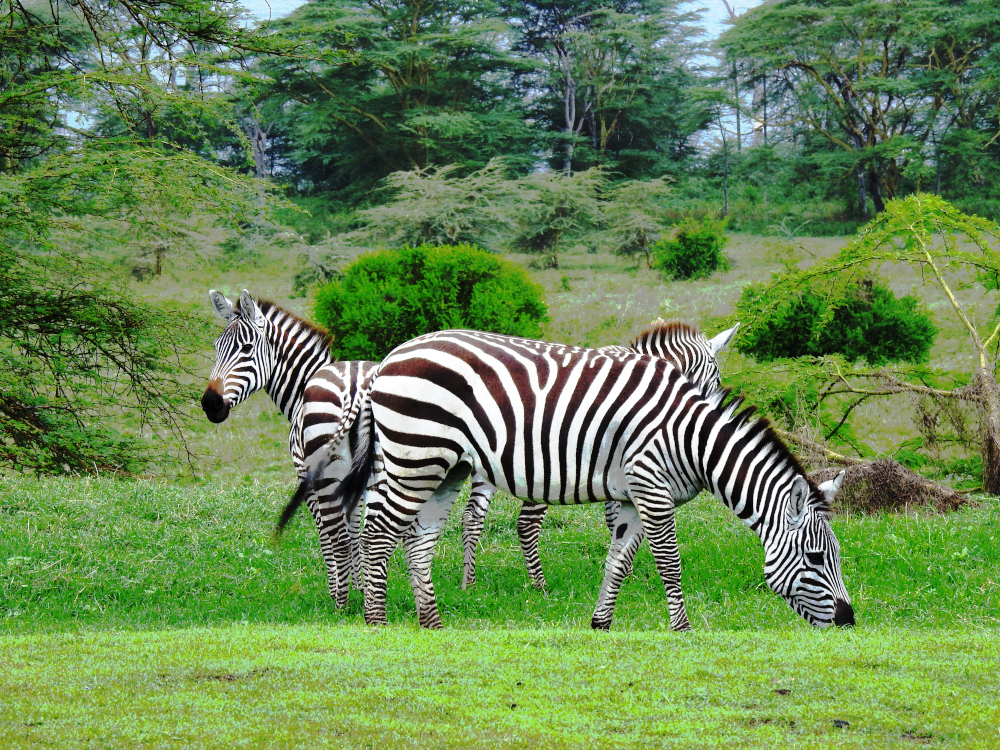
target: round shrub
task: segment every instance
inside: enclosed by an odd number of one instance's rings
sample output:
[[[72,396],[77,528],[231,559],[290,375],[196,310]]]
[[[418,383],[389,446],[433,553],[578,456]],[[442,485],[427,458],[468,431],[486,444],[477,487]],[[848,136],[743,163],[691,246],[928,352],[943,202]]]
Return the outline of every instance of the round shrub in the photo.
[[[333,355],[344,360],[381,360],[396,346],[421,334],[444,329],[461,328],[536,338],[541,335],[541,323],[548,318],[542,287],[530,279],[525,269],[475,246],[462,244],[454,246],[428,246],[374,252],[362,256],[344,270],[342,277],[319,288],[315,297],[314,313],[316,320],[334,334]]]
[[[783,358],[840,354],[850,361],[864,360],[873,365],[903,361],[915,363],[926,362],[938,331],[923,310],[918,298],[909,295],[898,300],[889,289],[869,279],[849,288],[841,299],[833,300],[809,288],[778,309],[767,325],[741,340],[737,346],[740,351],[762,362]],[[746,287],[737,306],[738,311],[754,292],[753,287]],[[834,303],[836,308],[830,320],[823,325],[828,306]]]
[[[663,239],[653,246],[651,252],[655,260],[654,264],[667,280],[683,280],[703,278],[710,276],[717,271],[727,271],[730,267],[729,259],[723,254],[723,250],[729,239],[724,233],[727,221],[716,221],[707,217],[699,222],[687,220],[676,228],[672,237]]]

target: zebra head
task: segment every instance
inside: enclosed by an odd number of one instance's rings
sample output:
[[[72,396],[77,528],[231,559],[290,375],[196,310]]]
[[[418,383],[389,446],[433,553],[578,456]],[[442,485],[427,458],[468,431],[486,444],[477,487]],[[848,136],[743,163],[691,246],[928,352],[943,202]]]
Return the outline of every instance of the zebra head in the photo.
[[[830,505],[844,477],[843,471],[834,479],[815,488],[802,474],[796,474],[787,492],[787,509],[783,517],[774,518],[774,523],[781,528],[765,546],[765,577],[770,588],[783,597],[793,609],[812,625],[819,627],[855,625],[854,613],[842,579],[839,544],[828,519]]]
[[[207,416],[213,423],[220,423],[228,417],[230,409],[266,384],[273,366],[270,347],[266,334],[267,321],[261,309],[252,298],[246,289],[241,292],[237,308],[220,292],[210,290],[209,297],[214,309],[228,324],[215,343],[216,363],[211,373],[209,382],[201,401],[201,405]]]

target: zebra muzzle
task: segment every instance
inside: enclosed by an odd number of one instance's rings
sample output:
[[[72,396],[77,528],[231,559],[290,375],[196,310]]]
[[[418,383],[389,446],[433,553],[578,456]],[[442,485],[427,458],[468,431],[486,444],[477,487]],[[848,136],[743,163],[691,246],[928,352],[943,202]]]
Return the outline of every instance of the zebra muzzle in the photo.
[[[208,419],[214,423],[222,423],[228,416],[230,409],[219,390],[222,386],[221,379],[217,379],[210,382],[203,395],[201,401],[201,405]]]
[[[835,600],[834,617],[834,622],[837,627],[851,626],[855,626],[855,621],[853,609],[850,603],[838,598]]]

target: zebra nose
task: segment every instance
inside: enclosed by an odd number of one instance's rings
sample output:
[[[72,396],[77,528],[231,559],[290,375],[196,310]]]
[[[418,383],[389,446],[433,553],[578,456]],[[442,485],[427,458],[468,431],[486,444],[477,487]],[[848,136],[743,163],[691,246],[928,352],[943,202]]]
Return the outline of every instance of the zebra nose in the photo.
[[[220,392],[222,385],[221,379],[217,379],[211,380],[206,389],[201,400],[201,405],[208,419],[214,423],[219,423],[223,421],[228,417],[229,407],[225,402]]]
[[[847,626],[855,626],[855,621],[853,609],[850,603],[840,599],[835,599],[834,621],[835,625],[840,627]]]

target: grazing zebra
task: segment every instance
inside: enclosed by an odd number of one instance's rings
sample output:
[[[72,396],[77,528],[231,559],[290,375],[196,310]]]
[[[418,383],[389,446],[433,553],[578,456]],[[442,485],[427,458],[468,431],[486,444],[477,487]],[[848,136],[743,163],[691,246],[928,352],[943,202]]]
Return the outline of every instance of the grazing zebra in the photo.
[[[723,390],[704,395],[668,361],[634,353],[612,353],[472,331],[444,331],[422,336],[396,348],[382,363],[369,391],[372,428],[364,430],[350,470],[336,491],[349,510],[368,486],[366,520],[361,536],[366,623],[385,623],[387,559],[402,537],[421,626],[441,627],[430,571],[433,550],[459,487],[472,470],[516,496],[553,505],[613,500],[622,502],[592,627],[609,628],[624,569],[636,553],[640,533],[645,530],[666,593],[672,630],[690,629],[683,601],[674,509],[707,488],[759,535],[765,551],[765,581],[802,617],[815,626],[854,624],[854,615],[841,575],[838,543],[828,520],[829,502],[766,422]]]
[[[343,413],[377,368],[374,362],[333,362],[330,353],[330,335],[270,302],[254,300],[244,289],[236,306],[214,289],[208,293],[214,309],[228,324],[215,343],[216,362],[201,402],[206,417],[218,424],[227,418],[231,409],[255,392],[263,388],[290,421],[289,450],[299,478],[306,478],[306,459],[326,443],[341,424]],[[357,513],[346,524],[341,506],[329,504],[332,493],[350,464],[352,440],[343,440],[306,501],[316,523],[328,578],[329,593],[339,606],[346,606],[353,560],[357,560],[356,540]]]
[[[716,355],[730,343],[738,328],[739,323],[709,340],[693,326],[678,320],[665,321],[659,318],[631,341],[628,347],[614,346],[602,347],[599,351],[610,354],[636,352],[664,359],[675,365],[697,387],[704,393],[710,393],[721,388],[721,376]],[[462,589],[474,585],[476,581],[475,561],[478,544],[495,487],[479,475],[473,477],[469,500],[463,514],[463,568]],[[534,587],[544,589],[546,585],[540,559],[538,543],[542,522],[549,506],[543,503],[524,502],[518,517],[516,527],[530,580]],[[610,533],[614,533],[620,505],[617,501],[607,501],[605,505],[605,520]],[[626,577],[631,572],[628,566],[625,572]]]

